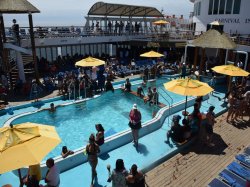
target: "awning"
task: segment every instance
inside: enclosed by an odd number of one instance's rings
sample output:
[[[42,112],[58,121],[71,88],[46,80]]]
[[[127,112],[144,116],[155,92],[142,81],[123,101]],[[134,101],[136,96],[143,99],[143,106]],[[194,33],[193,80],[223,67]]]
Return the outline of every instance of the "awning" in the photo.
[[[151,7],[141,6],[132,5],[114,4],[101,2],[97,2],[91,7],[87,15],[111,16],[115,16],[130,17],[164,17],[160,11],[155,8]]]

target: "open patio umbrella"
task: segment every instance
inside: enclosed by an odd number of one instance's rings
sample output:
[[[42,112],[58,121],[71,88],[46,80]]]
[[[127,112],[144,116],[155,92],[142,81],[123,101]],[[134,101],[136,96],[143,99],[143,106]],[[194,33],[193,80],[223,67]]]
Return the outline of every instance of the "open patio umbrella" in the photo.
[[[230,77],[228,87],[228,92],[231,88],[231,80],[232,76],[248,76],[250,73],[249,73],[246,71],[236,66],[232,65],[223,65],[219,66],[216,66],[211,69],[216,72],[222,74],[231,76]]]
[[[91,57],[87,57],[87,58],[81,60],[77,62],[76,62],[75,66],[88,67],[97,66],[104,65],[105,63],[105,61],[95,58]]]
[[[0,128],[0,174],[26,166],[34,165],[40,163],[45,156],[61,142],[61,140],[56,132],[55,127],[46,125],[42,125],[33,123],[25,123],[21,124],[15,125],[10,125],[10,127],[4,127]],[[19,172],[19,177],[21,178],[20,174],[20,169]],[[20,178],[21,184],[22,182]]]
[[[187,96],[203,96],[213,91],[213,88],[212,88],[206,83],[201,82],[197,80],[189,79],[191,78],[188,78],[184,79],[179,79],[173,80],[164,84],[165,89],[169,91],[177,94],[186,96],[185,108],[185,112],[186,114],[187,102]]]
[[[104,65],[105,63],[105,61],[95,58],[91,57],[87,57],[87,58],[81,60],[77,62],[76,62],[75,66],[86,67],[90,67]],[[85,88],[85,99],[86,97],[86,86]],[[80,85],[79,87],[79,96],[80,94]]]
[[[211,48],[228,49],[234,49],[236,48],[236,44],[224,33],[222,33],[214,29],[211,29],[204,33],[194,40],[193,39],[192,45],[196,46],[194,47]]]
[[[142,57],[155,58],[163,57],[164,55],[160,53],[154,51],[150,51],[145,53],[144,53],[140,55]]]
[[[216,66],[212,68],[212,70],[218,73],[231,76],[248,76],[250,73],[236,66],[232,65],[223,65],[219,66]]]
[[[158,25],[164,25],[170,23],[168,21],[164,20],[160,20],[153,22],[153,24]]]

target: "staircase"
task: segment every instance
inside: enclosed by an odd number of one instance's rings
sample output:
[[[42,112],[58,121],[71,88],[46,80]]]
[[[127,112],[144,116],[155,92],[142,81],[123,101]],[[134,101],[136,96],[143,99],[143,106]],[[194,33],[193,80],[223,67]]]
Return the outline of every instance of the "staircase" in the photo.
[[[24,71],[26,79],[33,76],[35,72],[33,66],[33,57],[30,55],[23,53],[21,53],[23,63],[24,67]],[[10,60],[9,79],[9,84],[12,90],[14,88],[17,82],[19,77],[19,73],[18,68],[16,62],[14,65]]]

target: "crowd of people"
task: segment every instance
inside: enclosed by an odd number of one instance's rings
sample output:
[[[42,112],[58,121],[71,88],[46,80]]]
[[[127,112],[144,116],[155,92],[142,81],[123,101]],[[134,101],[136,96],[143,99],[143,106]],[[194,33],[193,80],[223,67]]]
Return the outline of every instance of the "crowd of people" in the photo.
[[[130,22],[116,21],[114,23],[110,21],[108,22],[107,27],[107,32],[106,30],[105,32],[106,28],[100,26],[100,22],[98,21],[97,20],[95,24],[93,21],[90,27],[86,27],[86,31],[87,33],[100,34],[107,34],[122,35],[123,33],[130,34],[138,34],[141,32],[143,32],[141,23],[139,22],[135,22],[134,24]]]
[[[215,120],[214,106],[210,106],[207,112],[203,114],[200,111],[200,106],[198,102],[196,102],[193,107],[194,107],[192,113],[188,114],[189,113],[184,114],[184,118],[182,120],[182,124],[181,126],[180,121],[182,117],[179,115],[174,115],[172,120],[172,124],[170,129],[167,133],[167,141],[165,141],[169,144],[170,143],[169,139],[171,138],[172,140],[178,144],[182,144],[189,140],[193,137],[198,137],[200,141],[202,141],[206,146],[210,147],[214,146],[214,144],[212,140],[213,130],[214,125],[216,121]]]
[[[232,83],[231,88],[226,94],[224,98],[227,103],[228,101],[228,113],[226,118],[227,120],[227,122],[234,123],[234,122],[240,120],[238,119],[243,119],[243,116],[248,116],[250,120],[250,74],[249,76],[242,80],[242,78],[238,78],[237,80]]]

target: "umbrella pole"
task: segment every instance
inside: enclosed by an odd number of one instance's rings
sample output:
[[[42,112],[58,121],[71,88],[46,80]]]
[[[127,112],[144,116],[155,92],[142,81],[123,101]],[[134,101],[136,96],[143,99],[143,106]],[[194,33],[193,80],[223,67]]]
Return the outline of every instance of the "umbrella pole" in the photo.
[[[18,169],[18,173],[20,182],[20,187],[23,187],[23,182],[21,174],[21,171],[22,170]]]
[[[232,77],[230,75],[229,77],[228,90],[229,93],[231,89],[232,80]]]
[[[186,114],[187,102],[187,97],[186,95],[185,107],[185,116],[186,118]]]

